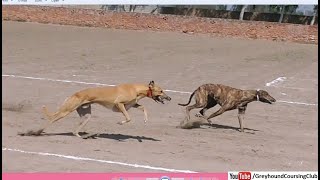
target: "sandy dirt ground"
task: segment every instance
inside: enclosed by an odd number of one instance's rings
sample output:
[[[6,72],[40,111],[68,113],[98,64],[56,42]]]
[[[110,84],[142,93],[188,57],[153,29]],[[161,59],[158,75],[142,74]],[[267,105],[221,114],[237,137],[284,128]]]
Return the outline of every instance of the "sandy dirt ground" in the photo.
[[[245,170],[311,170],[316,171],[318,167],[318,122],[317,118],[318,106],[318,75],[317,46],[256,40],[245,40],[214,38],[203,35],[192,35],[173,33],[162,33],[37,24],[33,23],[2,22],[3,27],[2,96],[2,154],[3,158],[2,169],[6,172],[162,172],[172,170],[186,170],[200,172],[219,172]],[[140,103],[146,106],[149,112],[149,122],[144,126],[142,112],[132,108],[129,112],[133,121],[124,125],[118,125],[124,118],[122,114],[113,112],[98,105],[93,105],[93,117],[84,130],[88,132],[99,132],[100,136],[95,139],[81,139],[70,134],[81,121],[75,112],[45,130],[45,135],[36,137],[16,135],[17,133],[40,127],[46,121],[40,111],[43,104],[53,111],[69,96],[79,90],[97,85],[77,83],[73,81],[92,83],[116,84],[128,82],[148,83],[151,79],[165,89],[174,90],[179,92],[166,92],[173,100],[163,105],[145,98]],[[265,89],[279,101],[272,105],[256,102],[249,104],[245,118],[245,133],[240,133],[236,111],[231,111],[213,119],[214,125],[210,127],[206,126],[188,130],[175,127],[185,118],[184,109],[176,104],[187,102],[189,95],[181,92],[190,92],[203,83],[220,83],[243,89]],[[281,82],[274,82],[272,86],[264,85],[280,77],[287,77]],[[219,108],[215,107],[206,113],[210,114]],[[191,119],[195,119],[194,114],[199,110],[193,110]],[[152,167],[167,168],[163,170],[152,169]],[[121,162],[126,164],[112,164],[112,162]],[[137,165],[148,165],[143,167]]]

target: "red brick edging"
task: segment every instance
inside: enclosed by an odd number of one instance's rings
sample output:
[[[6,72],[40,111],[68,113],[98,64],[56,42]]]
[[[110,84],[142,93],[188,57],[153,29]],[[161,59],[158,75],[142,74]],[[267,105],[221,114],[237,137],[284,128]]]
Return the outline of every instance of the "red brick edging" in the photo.
[[[88,9],[82,9],[59,7],[29,6],[16,6],[2,5],[2,19],[12,21],[21,21],[69,25],[84,26],[101,27],[121,29],[141,30],[164,31],[170,31],[188,33],[195,33],[208,34],[221,37],[233,37],[249,39],[262,39],[280,41],[284,41],[313,44],[318,44],[318,25],[311,26],[309,25],[283,24],[268,22],[248,21],[244,21],[220,19],[189,17],[170,15],[157,15],[138,13],[127,13],[107,12],[102,10]]]

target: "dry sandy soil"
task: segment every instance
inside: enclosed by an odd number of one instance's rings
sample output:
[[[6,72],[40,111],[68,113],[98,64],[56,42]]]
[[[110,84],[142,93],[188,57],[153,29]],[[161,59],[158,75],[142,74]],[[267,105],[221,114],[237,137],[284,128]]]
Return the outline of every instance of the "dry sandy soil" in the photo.
[[[318,170],[318,122],[317,118],[318,106],[318,75],[317,46],[256,40],[243,40],[214,38],[203,35],[190,35],[175,33],[162,33],[37,24],[33,23],[3,22],[2,101],[2,154],[3,158],[2,169],[7,172],[164,172],[147,167],[132,167],[127,164],[134,164],[180,170],[187,170],[201,172],[222,172],[230,170]],[[130,110],[133,122],[123,125],[116,124],[124,119],[123,114],[112,112],[97,105],[93,105],[93,117],[84,130],[91,132],[99,132],[100,136],[95,139],[80,139],[70,134],[80,122],[77,113],[73,113],[45,130],[45,135],[37,137],[16,135],[17,133],[37,128],[46,121],[40,112],[41,106],[46,104],[52,112],[71,94],[84,88],[97,86],[93,84],[81,84],[72,81],[92,83],[117,84],[127,82],[138,82],[147,83],[152,79],[165,89],[190,92],[203,83],[220,83],[243,89],[265,89],[279,101],[272,105],[256,102],[249,104],[245,118],[245,134],[238,131],[237,111],[231,111],[215,118],[213,127],[204,126],[190,130],[175,128],[185,118],[184,109],[176,104],[180,102],[187,102],[189,94],[178,92],[166,92],[173,100],[163,106],[149,99],[143,99],[141,103],[147,107],[150,119],[146,126],[143,122],[143,113],[138,110]],[[287,77],[283,82],[277,82],[270,86],[264,85],[279,77]],[[67,155],[92,159],[92,161],[70,159]],[[214,113],[218,106],[206,113]],[[60,154],[55,156],[40,152]],[[120,165],[111,162],[128,163]],[[95,160],[108,160],[113,162],[103,161],[99,162]]]

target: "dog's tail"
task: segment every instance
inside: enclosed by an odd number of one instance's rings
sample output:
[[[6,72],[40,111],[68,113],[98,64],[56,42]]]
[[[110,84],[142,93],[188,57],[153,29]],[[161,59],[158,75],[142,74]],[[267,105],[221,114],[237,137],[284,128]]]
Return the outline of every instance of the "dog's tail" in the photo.
[[[189,105],[192,99],[192,98],[194,95],[196,91],[194,91],[190,96],[189,100],[187,104],[183,104],[179,103],[177,104],[181,106],[185,106]]]
[[[49,121],[50,120],[52,116],[52,113],[50,113],[45,105],[43,105],[42,108],[42,112],[46,117]]]
[[[42,106],[42,112],[50,122],[52,120],[57,120],[65,116],[75,110],[80,106],[83,104],[83,100],[77,96],[77,94],[74,95],[66,99],[62,105],[59,109],[59,110],[53,113],[50,113],[47,108],[46,106]]]

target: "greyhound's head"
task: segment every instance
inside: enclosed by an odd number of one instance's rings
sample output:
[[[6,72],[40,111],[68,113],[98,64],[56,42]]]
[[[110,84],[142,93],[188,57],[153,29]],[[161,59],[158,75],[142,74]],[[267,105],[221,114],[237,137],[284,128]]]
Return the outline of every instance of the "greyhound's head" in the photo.
[[[163,90],[159,86],[155,85],[154,81],[150,81],[149,85],[149,89],[147,93],[147,96],[151,98],[157,102],[161,102],[163,105],[164,103],[163,99],[164,100],[170,101],[172,99],[167,95],[165,94]]]
[[[276,100],[275,98],[274,98],[270,95],[269,94],[267,91],[263,90],[257,90],[257,100],[262,102],[271,104],[277,101]]]

